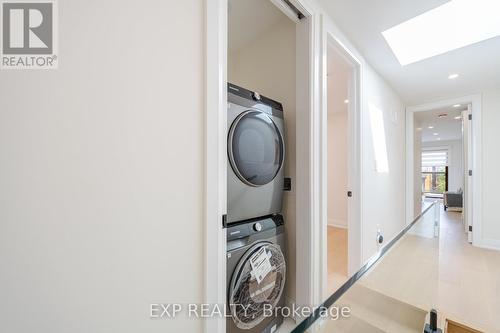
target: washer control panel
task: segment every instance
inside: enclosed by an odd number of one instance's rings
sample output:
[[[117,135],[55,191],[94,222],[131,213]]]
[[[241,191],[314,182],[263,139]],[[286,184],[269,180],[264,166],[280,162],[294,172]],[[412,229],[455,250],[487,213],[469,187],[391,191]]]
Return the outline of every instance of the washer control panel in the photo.
[[[279,214],[264,218],[245,221],[238,223],[229,224],[227,228],[227,241],[249,237],[254,234],[266,231],[271,229],[275,229],[284,224],[283,217]]]

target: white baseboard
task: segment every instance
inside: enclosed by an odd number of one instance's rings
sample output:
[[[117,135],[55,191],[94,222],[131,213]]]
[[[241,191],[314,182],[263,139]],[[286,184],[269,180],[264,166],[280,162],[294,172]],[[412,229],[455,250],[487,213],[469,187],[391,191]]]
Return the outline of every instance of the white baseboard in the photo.
[[[484,237],[479,245],[478,243],[478,247],[480,247],[488,249],[500,251],[500,240],[492,239],[484,239]]]
[[[329,217],[328,221],[328,225],[331,226],[346,229],[348,228],[347,221],[336,219],[330,219]]]

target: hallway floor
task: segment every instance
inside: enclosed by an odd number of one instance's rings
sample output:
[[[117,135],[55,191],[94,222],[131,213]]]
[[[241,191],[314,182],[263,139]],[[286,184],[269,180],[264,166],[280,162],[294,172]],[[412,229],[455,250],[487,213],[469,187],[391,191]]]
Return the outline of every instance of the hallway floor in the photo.
[[[348,273],[347,269],[348,263],[347,259],[348,253],[348,233],[347,229],[338,227],[328,226],[328,234],[327,238],[328,248],[327,261],[328,259],[328,289],[326,297],[330,295],[340,287],[347,279]]]
[[[373,270],[362,279],[362,284],[377,291],[427,311],[433,308],[446,317],[486,332],[500,332],[500,252],[474,247],[468,243],[461,219],[461,212],[445,212],[441,206],[440,238],[433,238],[433,208],[428,212],[415,230],[400,241]]]

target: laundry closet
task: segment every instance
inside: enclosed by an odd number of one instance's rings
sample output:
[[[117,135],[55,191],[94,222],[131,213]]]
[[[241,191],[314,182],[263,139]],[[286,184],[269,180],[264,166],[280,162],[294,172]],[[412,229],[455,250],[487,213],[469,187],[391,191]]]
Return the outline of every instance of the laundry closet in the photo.
[[[228,301],[232,317],[227,319],[226,333],[247,332],[255,333],[274,332],[281,324],[282,318],[254,318],[259,310],[259,302],[267,302],[278,307],[295,303],[296,255],[296,213],[295,177],[296,169],[295,134],[296,120],[296,23],[280,9],[271,0],[228,0],[228,41],[227,60],[228,106],[227,122],[228,140],[227,273]],[[249,314],[237,305],[251,306],[256,312]]]

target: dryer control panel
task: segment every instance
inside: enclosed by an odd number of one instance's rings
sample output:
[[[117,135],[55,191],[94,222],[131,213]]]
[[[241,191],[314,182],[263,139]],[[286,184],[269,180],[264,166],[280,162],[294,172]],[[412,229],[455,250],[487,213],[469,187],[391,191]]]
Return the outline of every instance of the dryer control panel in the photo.
[[[227,229],[227,241],[243,238],[262,232],[272,229],[275,229],[280,226],[284,224],[283,216],[278,214],[272,216],[244,221],[240,223],[230,225]]]

